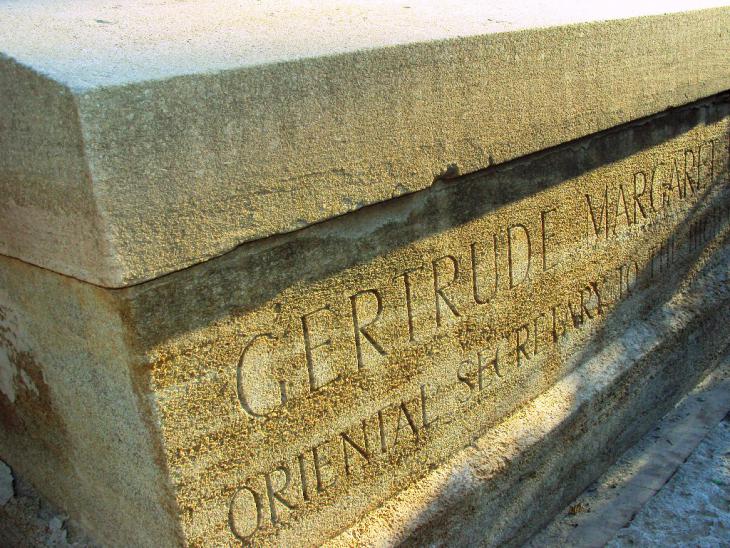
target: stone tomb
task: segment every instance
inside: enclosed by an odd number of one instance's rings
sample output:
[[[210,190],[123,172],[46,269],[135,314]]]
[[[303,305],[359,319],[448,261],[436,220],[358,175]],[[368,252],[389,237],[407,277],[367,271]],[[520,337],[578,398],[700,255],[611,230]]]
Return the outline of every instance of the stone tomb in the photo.
[[[31,93],[19,94],[9,78],[0,81],[18,109],[1,135],[27,139],[4,152],[1,184],[8,188],[0,265],[0,456],[102,544],[125,546],[330,545],[519,544],[586,486],[728,351],[730,178],[730,103],[726,63],[718,53],[728,34],[720,32],[703,51],[707,83],[697,84],[698,63],[672,73],[676,87],[649,97],[636,91],[627,103],[595,111],[621,114],[571,121],[564,107],[546,111],[550,139],[522,130],[512,149],[499,144],[488,126],[474,131],[503,154],[496,159],[467,146],[427,152],[412,165],[443,166],[426,176],[414,170],[393,193],[398,168],[372,187],[352,187],[352,208],[335,201],[318,211],[316,185],[290,185],[313,212],[303,220],[287,200],[269,210],[270,224],[257,225],[258,207],[243,231],[226,214],[205,216],[214,200],[196,209],[190,173],[207,174],[169,163],[167,144],[194,138],[160,126],[169,139],[152,142],[147,131],[181,104],[164,100],[166,93],[204,89],[212,80],[163,79],[158,84],[105,81],[114,75],[90,71],[91,83],[61,64],[73,77],[60,92],[13,60],[0,59]],[[641,28],[649,45],[677,20],[720,31],[729,11],[722,9],[673,16],[539,30],[549,49],[589,33],[590,56],[618,42],[613,35]],[[47,214],[47,229],[23,221],[42,219],[43,202],[31,204],[32,189],[54,173],[68,183],[72,199]],[[45,92],[58,99],[56,116],[78,107],[81,119],[57,126],[48,142],[38,137],[45,121],[30,114]],[[130,176],[151,149],[160,163],[148,166],[150,177],[180,174],[179,194],[148,201],[158,187]],[[145,207],[114,209],[109,201],[123,186]],[[23,160],[34,138],[47,148],[38,165]],[[214,158],[244,161],[213,139]],[[507,34],[485,43],[510,48],[522,33]],[[110,116],[130,122],[107,127],[97,114],[112,104]],[[241,187],[240,203],[252,205],[262,195]],[[179,197],[180,226],[163,205]],[[429,138],[429,124],[416,127],[412,143]],[[88,190],[91,201],[73,216],[63,207],[77,208]],[[129,170],[112,170],[132,150]],[[450,126],[443,130],[447,142],[461,142]],[[62,238],[80,232],[79,250]],[[221,247],[206,248],[205,227]],[[52,166],[59,156],[68,160],[65,172]],[[689,45],[680,52],[691,60],[700,58]],[[375,162],[379,154],[368,148],[362,160]],[[475,40],[466,51],[479,51],[486,44]],[[195,217],[190,243],[182,236]],[[323,147],[323,161],[338,163]],[[144,259],[159,250],[160,262]],[[442,163],[453,152],[459,163]],[[233,184],[214,192],[237,192]]]
[[[696,378],[726,344],[727,281],[728,165],[728,98],[720,97],[460,179],[436,181],[428,190],[285,235],[247,244],[224,256],[159,279],[123,289],[104,289],[8,258],[2,259],[2,342],[12,381],[3,383],[3,456],[109,543],[187,542],[192,545],[319,542],[336,534],[397,493],[451,459],[496,424],[617,340],[629,350],[644,351],[646,325],[658,330],[662,345],[696,347],[692,365],[649,353],[631,366],[645,368],[649,384],[657,368],[671,367],[675,392]],[[635,386],[606,398],[637,398]],[[672,398],[655,402],[664,410]]]

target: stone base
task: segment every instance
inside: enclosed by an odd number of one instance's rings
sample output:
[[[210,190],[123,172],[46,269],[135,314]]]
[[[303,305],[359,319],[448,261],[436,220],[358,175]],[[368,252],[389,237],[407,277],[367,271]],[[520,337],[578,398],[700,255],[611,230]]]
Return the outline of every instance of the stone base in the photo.
[[[547,546],[605,546],[609,544],[614,548],[630,545],[637,528],[648,525],[654,529],[653,534],[648,531],[650,545],[639,541],[632,544],[657,546],[682,545],[680,538],[689,539],[695,544],[710,542],[710,546],[722,544],[712,540],[713,530],[719,533],[716,538],[726,538],[730,517],[726,502],[730,497],[730,483],[718,477],[727,474],[730,454],[730,353],[696,386],[635,445],[625,453],[597,480],[564,508],[548,526],[531,538],[524,548],[543,548]],[[723,439],[727,442],[725,449],[718,447],[717,460],[708,457],[707,451]],[[684,496],[678,489],[690,489],[690,496]],[[668,513],[667,502],[672,500],[672,507]],[[703,504],[708,498],[714,499],[709,505]],[[662,536],[669,540],[659,541]]]
[[[427,189],[293,232],[242,245],[224,256],[123,290],[103,288],[2,256],[0,266],[0,456],[93,537],[106,545],[276,545],[434,543],[520,543],[580,491],[679,398],[727,348],[728,260],[730,106],[727,95],[720,95],[460,178],[440,179]]]

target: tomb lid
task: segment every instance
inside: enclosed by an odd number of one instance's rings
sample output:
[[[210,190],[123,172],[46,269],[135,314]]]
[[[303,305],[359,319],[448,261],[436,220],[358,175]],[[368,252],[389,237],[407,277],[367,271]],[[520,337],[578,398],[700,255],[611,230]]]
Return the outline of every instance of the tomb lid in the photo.
[[[599,5],[542,0],[514,2],[356,0],[315,2],[206,0],[196,1],[8,1],[0,4],[0,253],[102,286],[119,287],[143,282],[222,254],[243,243],[296,229],[428,187],[446,177],[475,171],[729,89],[730,10],[722,0],[663,0]]]

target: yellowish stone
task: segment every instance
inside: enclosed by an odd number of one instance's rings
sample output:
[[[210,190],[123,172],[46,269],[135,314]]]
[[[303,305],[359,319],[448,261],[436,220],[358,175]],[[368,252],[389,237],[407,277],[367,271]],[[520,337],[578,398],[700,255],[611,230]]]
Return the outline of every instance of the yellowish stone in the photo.
[[[0,94],[4,111],[0,134],[0,253],[102,286],[119,287],[148,280],[220,255],[245,242],[284,233],[423,189],[443,174],[470,173],[729,89],[730,10],[722,0],[655,0],[638,2],[576,3],[540,0],[493,3],[458,0],[402,3],[366,0],[316,2],[211,0],[196,2],[81,0],[58,2],[48,0],[0,4]]]
[[[114,545],[272,545],[454,542],[518,542],[561,507],[689,387],[727,346],[729,181],[730,111],[726,94],[464,177],[439,180],[424,190],[290,233],[245,244],[214,260],[125,289],[105,289],[5,257],[0,262],[0,455],[103,542]]]

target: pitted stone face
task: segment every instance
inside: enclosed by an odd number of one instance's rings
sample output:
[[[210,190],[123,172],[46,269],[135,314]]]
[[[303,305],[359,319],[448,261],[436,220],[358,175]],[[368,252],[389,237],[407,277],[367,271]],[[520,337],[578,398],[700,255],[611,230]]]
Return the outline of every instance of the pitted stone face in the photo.
[[[166,454],[186,536],[191,543],[263,542],[293,544],[306,532],[319,540],[331,536],[450,457],[490,427],[581,364],[616,333],[643,318],[644,313],[677,292],[694,267],[700,252],[726,232],[730,215],[728,196],[728,106],[722,102],[690,109],[454,181],[442,181],[422,193],[282,237],[245,246],[219,260],[128,290],[129,320],[150,362],[152,395],[158,407]]]

